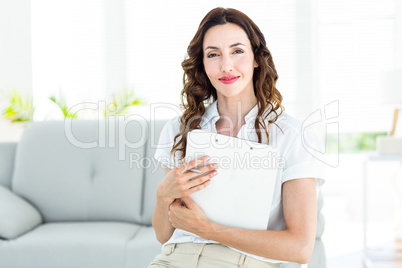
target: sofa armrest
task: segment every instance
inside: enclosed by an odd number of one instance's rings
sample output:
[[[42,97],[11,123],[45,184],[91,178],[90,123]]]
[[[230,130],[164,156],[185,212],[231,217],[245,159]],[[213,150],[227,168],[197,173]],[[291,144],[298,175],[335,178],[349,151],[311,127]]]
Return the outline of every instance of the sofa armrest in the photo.
[[[15,238],[32,229],[42,223],[42,218],[38,210],[26,201],[12,192],[7,188],[1,185],[0,186],[0,237],[4,239],[11,239]]]
[[[17,146],[17,142],[0,142],[0,185],[4,185],[6,187],[11,188],[11,180],[13,172],[15,156]]]

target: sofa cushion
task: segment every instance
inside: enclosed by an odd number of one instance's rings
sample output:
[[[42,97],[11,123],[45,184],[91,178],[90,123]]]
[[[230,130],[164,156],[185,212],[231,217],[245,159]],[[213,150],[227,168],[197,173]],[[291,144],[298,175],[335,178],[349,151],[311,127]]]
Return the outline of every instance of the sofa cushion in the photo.
[[[12,241],[0,241],[0,267],[39,268],[84,267],[91,268],[95,268],[125,267],[126,257],[126,250],[128,242],[135,236],[139,229],[138,225],[126,223],[106,222],[95,222],[89,223],[74,222],[70,223],[52,223],[40,225],[38,228]]]
[[[141,227],[137,233],[134,239],[130,240],[127,245],[126,254],[126,268],[143,268],[147,267],[156,256],[161,253],[162,246],[156,239],[155,232],[152,227]]]
[[[35,205],[41,212],[45,222],[62,221],[85,221],[89,220],[98,221],[108,220],[115,221],[141,222],[141,206],[144,171],[142,167],[135,165],[130,166],[130,159],[143,158],[148,129],[147,121],[141,119],[121,121],[98,120],[75,120],[35,122],[27,127],[17,148],[12,185],[12,190],[25,198]]]
[[[39,225],[42,221],[41,215],[33,206],[23,199],[13,193],[8,189],[1,185],[0,186],[0,237],[6,239],[11,239],[15,238]]]

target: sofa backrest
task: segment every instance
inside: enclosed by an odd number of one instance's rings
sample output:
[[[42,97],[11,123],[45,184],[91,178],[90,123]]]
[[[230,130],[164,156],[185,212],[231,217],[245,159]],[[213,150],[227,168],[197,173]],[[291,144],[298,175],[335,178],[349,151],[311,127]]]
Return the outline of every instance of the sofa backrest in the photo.
[[[36,122],[28,125],[19,143],[2,143],[0,153],[0,184],[8,187],[12,186],[12,190],[29,201],[40,210],[46,222],[53,221],[78,220],[108,220],[125,221],[148,225],[152,225],[152,217],[155,206],[157,186],[164,176],[164,168],[153,158],[160,133],[167,120],[156,120],[152,121],[136,120],[122,127],[117,124],[106,122],[104,126],[97,121],[74,120],[71,127],[74,139],[80,142],[97,142],[93,148],[80,148],[79,144],[73,144],[67,136],[64,121],[54,121]],[[324,230],[324,221],[321,212],[323,202],[321,193],[318,200],[317,239],[320,239]],[[13,166],[14,170],[12,180],[10,180]],[[16,157],[10,157],[16,150]]]
[[[35,122],[27,127],[17,147],[16,157],[12,182],[12,190],[34,204],[41,212],[45,222],[59,221],[108,220],[125,221],[137,223],[142,223],[142,205],[145,174],[144,168],[131,162],[145,157],[146,144],[149,134],[149,122],[140,119],[133,120],[128,123],[88,120],[55,121]]]
[[[143,223],[146,225],[152,225],[152,218],[155,207],[156,201],[156,193],[158,185],[164,176],[164,167],[161,166],[154,157],[156,146],[159,142],[159,137],[162,130],[167,121],[168,120],[155,120],[150,122],[150,133],[148,142],[146,146],[146,155],[149,160],[149,165],[145,170],[144,188],[143,211]]]
[[[0,142],[0,185],[2,185],[7,188],[11,189],[11,179],[13,171],[15,158],[14,159],[16,149],[17,147],[17,143],[15,142]]]

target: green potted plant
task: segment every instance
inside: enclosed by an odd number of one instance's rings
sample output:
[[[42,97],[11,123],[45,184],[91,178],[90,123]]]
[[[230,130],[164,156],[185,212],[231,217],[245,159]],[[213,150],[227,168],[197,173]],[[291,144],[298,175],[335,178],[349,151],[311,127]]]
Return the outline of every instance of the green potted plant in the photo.
[[[112,97],[112,101],[108,104],[107,109],[103,111],[105,117],[114,115],[112,116],[120,115],[128,113],[129,108],[133,106],[146,104],[146,101],[136,96],[133,89],[128,89],[130,90],[125,90],[115,93]]]
[[[33,102],[33,98],[29,96],[24,96],[19,93],[15,88],[8,94],[4,94],[4,98],[3,102],[4,107],[2,110],[2,117],[7,120],[13,123],[19,122],[26,123],[32,121],[35,108]]]
[[[20,137],[26,125],[33,121],[33,116],[35,109],[32,96],[25,96],[20,93],[14,88],[9,92],[4,92],[1,94],[0,105],[1,114],[0,127],[0,141],[17,141]]]
[[[58,98],[54,95],[50,96],[49,99],[53,102],[59,107],[63,114],[65,118],[77,118],[77,115],[69,112],[70,109],[69,108],[67,104],[66,98],[62,95],[61,91]]]

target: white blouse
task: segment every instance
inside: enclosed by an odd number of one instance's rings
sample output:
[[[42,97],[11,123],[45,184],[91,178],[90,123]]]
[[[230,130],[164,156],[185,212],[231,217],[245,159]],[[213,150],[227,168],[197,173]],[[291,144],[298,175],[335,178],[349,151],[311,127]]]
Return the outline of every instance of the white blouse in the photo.
[[[305,148],[304,144],[319,151],[322,147],[321,142],[317,135],[309,128],[304,128],[301,122],[283,112],[275,122],[281,129],[271,123],[269,127],[269,144],[278,149],[281,158],[285,159],[283,168],[278,169],[274,194],[271,207],[270,215],[267,230],[284,230],[285,225],[281,192],[282,184],[289,180],[303,178],[315,178],[317,189],[324,183],[324,171],[323,164],[317,159]],[[168,161],[177,163],[180,157],[178,151],[173,157],[170,152],[173,146],[175,135],[179,134],[180,124],[179,117],[175,117],[167,122],[162,130],[156,152],[154,156],[157,160],[163,163]],[[258,107],[256,104],[245,117],[245,123],[241,128],[237,135],[238,138],[247,139],[258,143],[258,138],[254,128],[254,122],[258,112]],[[220,118],[217,107],[217,100],[207,107],[200,124],[201,129],[212,132],[217,132],[215,124]],[[183,243],[187,242],[200,243],[218,243],[214,241],[207,240],[195,235],[190,234],[179,229],[175,229],[173,235],[164,245],[172,243]],[[283,263],[284,261],[265,258],[237,250],[238,249],[232,249],[257,259],[275,263]],[[262,131],[262,143],[266,143],[267,139],[264,131]],[[272,113],[268,118],[272,118]]]

